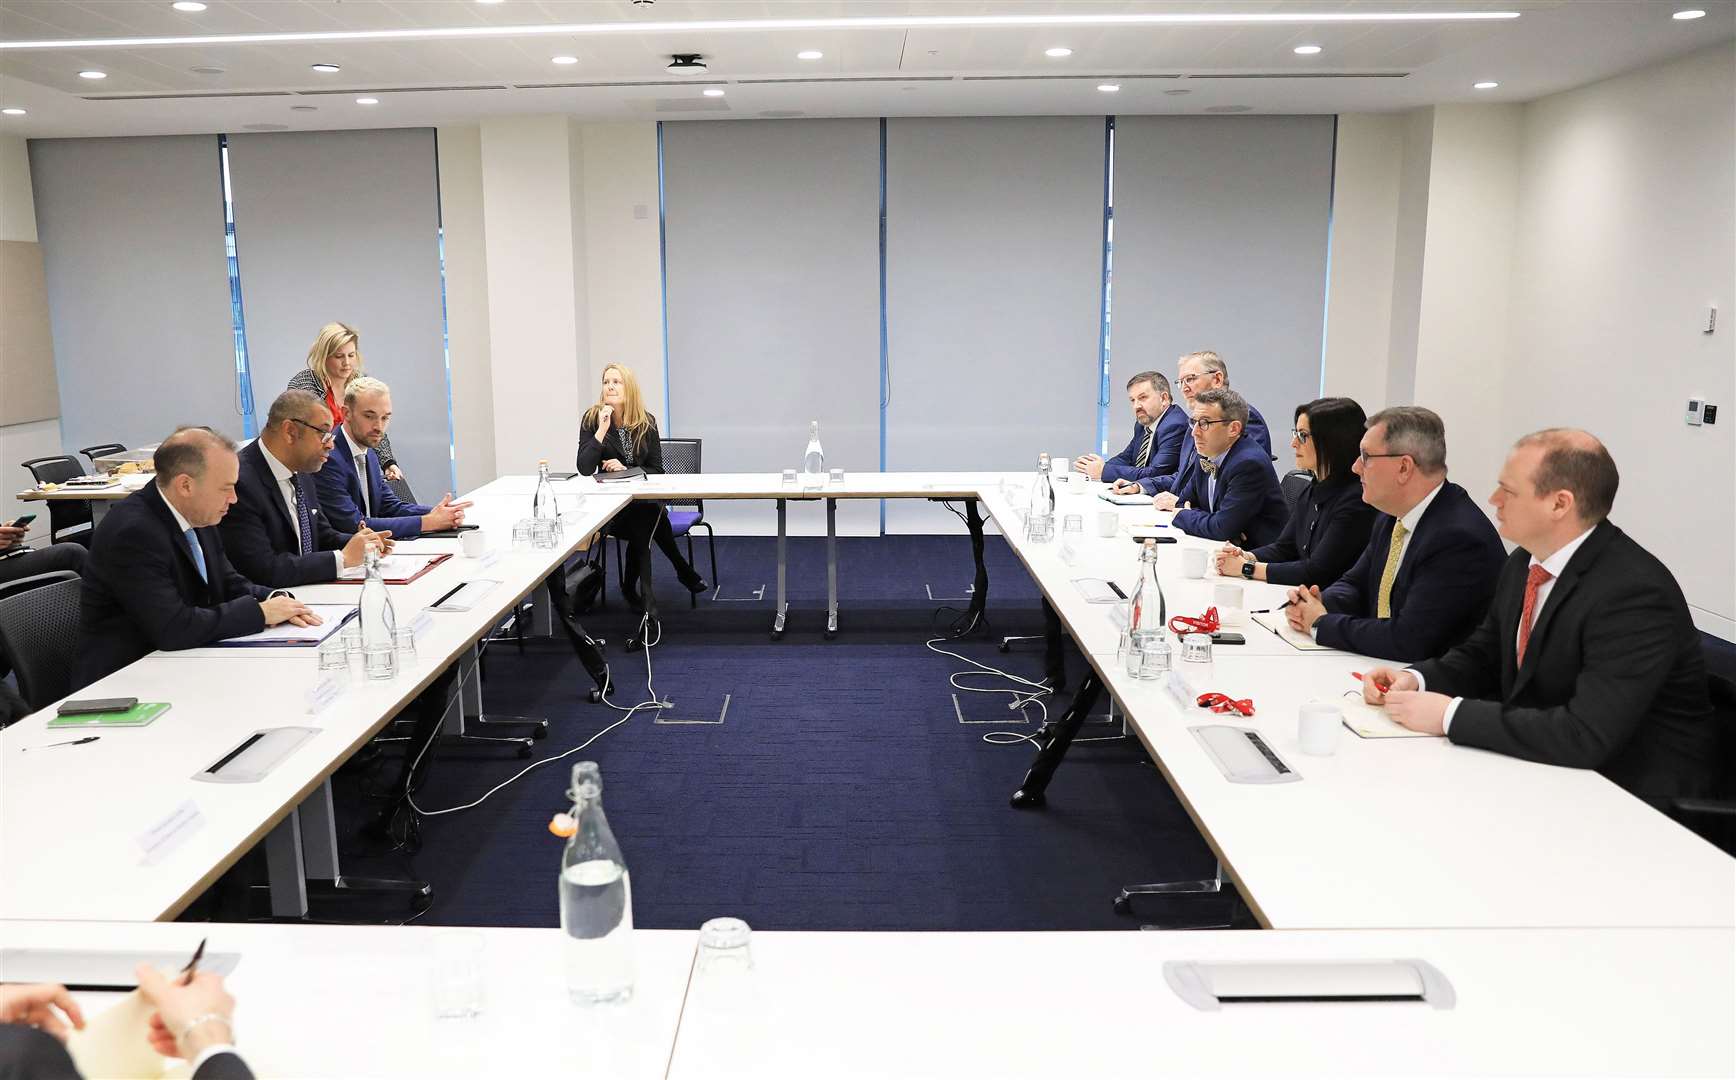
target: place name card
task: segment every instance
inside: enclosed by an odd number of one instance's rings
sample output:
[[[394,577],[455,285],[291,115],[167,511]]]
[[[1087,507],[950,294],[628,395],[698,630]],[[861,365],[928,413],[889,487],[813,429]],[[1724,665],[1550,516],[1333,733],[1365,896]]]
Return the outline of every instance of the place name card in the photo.
[[[141,865],[155,865],[180,846],[192,835],[204,827],[207,822],[195,801],[187,800],[159,822],[134,838],[142,853]]]

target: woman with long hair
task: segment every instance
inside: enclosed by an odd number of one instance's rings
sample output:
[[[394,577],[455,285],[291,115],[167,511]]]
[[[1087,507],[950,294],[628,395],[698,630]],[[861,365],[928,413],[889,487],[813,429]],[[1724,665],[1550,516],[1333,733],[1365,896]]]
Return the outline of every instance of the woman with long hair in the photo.
[[[636,467],[651,475],[664,472],[656,418],[645,410],[639,385],[630,367],[613,362],[603,369],[599,399],[583,416],[575,469],[584,476]],[[681,585],[693,593],[702,593],[710,587],[686,559],[676,542],[664,505],[648,501],[635,501],[623,509],[611,523],[610,531],[627,541],[622,584],[623,596],[636,611],[645,606],[640,591],[644,554],[653,540],[673,566]]]
[[[322,327],[307,354],[306,366],[289,380],[286,389],[303,390],[322,398],[332,414],[334,425],[341,426],[345,416],[343,405],[348,384],[363,373],[363,363],[359,348],[359,334],[354,328],[340,322],[331,322]],[[403,476],[388,438],[383,436],[377,450],[384,475],[388,480],[401,480]]]
[[[1362,500],[1360,484],[1352,468],[1367,421],[1361,405],[1348,398],[1333,397],[1313,400],[1295,408],[1291,444],[1297,468],[1312,473],[1312,480],[1294,504],[1290,519],[1277,541],[1247,552],[1229,543],[1216,555],[1219,573],[1279,584],[1328,587],[1353,566],[1368,543],[1376,511]]]

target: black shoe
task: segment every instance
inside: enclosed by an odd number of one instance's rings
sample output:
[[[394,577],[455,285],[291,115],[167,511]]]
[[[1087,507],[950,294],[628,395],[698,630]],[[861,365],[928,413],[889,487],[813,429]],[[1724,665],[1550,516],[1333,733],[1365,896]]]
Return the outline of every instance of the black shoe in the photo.
[[[682,579],[681,585],[693,594],[702,594],[711,590],[710,584],[703,578],[696,574]]]

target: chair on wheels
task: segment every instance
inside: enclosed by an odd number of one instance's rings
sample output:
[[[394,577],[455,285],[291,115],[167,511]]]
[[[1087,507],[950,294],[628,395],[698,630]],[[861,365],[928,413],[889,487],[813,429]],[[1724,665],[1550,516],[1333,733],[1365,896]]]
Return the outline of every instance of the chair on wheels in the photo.
[[[97,468],[97,458],[123,452],[128,449],[125,445],[117,443],[109,444],[100,444],[80,449],[80,454],[91,460],[93,470]]]
[[[715,552],[715,537],[713,527],[705,521],[703,499],[691,502],[667,504],[667,511],[672,531],[676,537],[685,537],[689,564],[694,561],[693,530],[702,527],[707,533],[711,573],[710,581],[714,588],[720,587]],[[680,475],[698,474],[702,472],[702,438],[663,438],[660,443],[665,474]],[[617,537],[615,543],[617,561],[621,560],[621,540]],[[697,596],[690,594],[690,607],[697,607]]]
[[[81,578],[73,571],[59,571],[23,578],[0,586],[0,653],[14,668],[20,694],[34,711],[73,692],[72,673],[80,623]]]
[[[1296,469],[1286,473],[1281,479],[1280,485],[1282,494],[1289,512],[1292,516],[1295,514],[1299,501],[1313,479],[1313,474],[1307,470]]]
[[[50,537],[53,542],[73,541],[88,545],[93,523],[91,504],[85,500],[51,500],[47,503],[50,516]],[[72,455],[56,455],[28,460],[21,464],[32,474],[35,483],[62,483],[73,478],[85,475],[85,470]]]
[[[1708,678],[1711,702],[1718,725],[1720,748],[1714,762],[1716,776],[1710,797],[1679,797],[1671,801],[1669,809],[1674,817],[1709,841],[1736,856],[1736,682],[1725,676],[1714,674]]]

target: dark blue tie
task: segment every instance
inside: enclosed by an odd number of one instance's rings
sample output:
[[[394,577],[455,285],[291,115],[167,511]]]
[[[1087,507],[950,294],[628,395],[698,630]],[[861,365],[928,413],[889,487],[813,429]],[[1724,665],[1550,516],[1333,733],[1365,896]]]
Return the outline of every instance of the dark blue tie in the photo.
[[[192,556],[202,580],[208,584],[208,572],[204,555],[194,529],[189,528],[183,532],[190,548]]]
[[[312,510],[301,487],[300,478],[292,475],[290,482],[296,508],[300,538],[300,553],[304,555],[314,553],[314,531]]]

